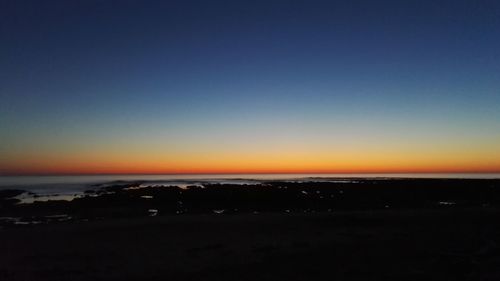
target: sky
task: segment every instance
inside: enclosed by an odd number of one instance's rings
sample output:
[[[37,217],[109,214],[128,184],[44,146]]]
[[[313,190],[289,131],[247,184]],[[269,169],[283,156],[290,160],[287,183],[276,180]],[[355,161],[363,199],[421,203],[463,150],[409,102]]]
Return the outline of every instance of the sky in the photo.
[[[500,172],[500,2],[495,0],[345,1],[147,1],[114,1],[110,0],[50,1],[2,0],[0,6],[0,175],[37,174],[176,173],[279,173]]]

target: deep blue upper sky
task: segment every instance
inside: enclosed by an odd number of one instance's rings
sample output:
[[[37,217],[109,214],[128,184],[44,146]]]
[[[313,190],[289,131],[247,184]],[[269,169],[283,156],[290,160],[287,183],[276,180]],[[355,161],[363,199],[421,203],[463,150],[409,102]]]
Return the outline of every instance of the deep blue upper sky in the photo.
[[[72,151],[82,148],[81,142],[94,143],[94,148],[105,150],[108,143],[123,138],[131,138],[131,147],[148,141],[139,137],[153,134],[178,146],[194,138],[216,143],[221,135],[235,143],[248,138],[248,131],[277,136],[269,142],[286,139],[321,138],[326,142],[337,137],[334,132],[343,132],[354,140],[365,137],[356,131],[366,131],[377,141],[409,141],[405,138],[447,142],[471,138],[467,144],[490,145],[500,138],[500,1],[475,0],[425,1],[92,1],[4,1],[0,1],[0,135],[3,140],[0,150],[8,161],[32,151],[42,150],[49,154],[66,149]]]

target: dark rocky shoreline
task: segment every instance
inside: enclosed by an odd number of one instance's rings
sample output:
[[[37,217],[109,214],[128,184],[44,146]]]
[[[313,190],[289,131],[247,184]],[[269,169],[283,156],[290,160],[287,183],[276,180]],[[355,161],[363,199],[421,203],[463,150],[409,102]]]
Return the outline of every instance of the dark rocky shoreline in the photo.
[[[500,203],[499,180],[399,180],[360,180],[355,183],[301,182],[272,181],[254,185],[218,185],[194,186],[187,188],[156,186],[142,188],[140,183],[116,183],[87,192],[86,196],[72,201],[53,201],[21,204],[11,198],[22,191],[1,192],[1,215],[4,219],[0,228],[0,280],[18,281],[91,280],[218,280],[301,280],[440,281],[444,280],[491,281],[500,280]]]
[[[0,218],[0,224],[6,226],[18,224],[41,223],[60,221],[171,215],[194,214],[229,214],[271,212],[282,213],[333,212],[341,211],[374,210],[489,208],[496,208],[500,206],[500,180],[492,179],[357,179],[350,182],[306,181],[301,182],[279,181],[271,181],[253,184],[207,184],[184,187],[155,185],[144,186],[142,182],[115,182],[96,189],[86,190],[85,195],[71,201],[53,200],[22,204],[14,197],[24,192],[20,190],[8,190],[0,191]]]

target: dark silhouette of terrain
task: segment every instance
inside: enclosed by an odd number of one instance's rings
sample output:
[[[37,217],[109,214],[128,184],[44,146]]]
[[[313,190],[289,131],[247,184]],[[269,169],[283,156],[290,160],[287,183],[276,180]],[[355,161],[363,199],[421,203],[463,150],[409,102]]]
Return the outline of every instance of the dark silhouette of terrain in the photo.
[[[189,186],[186,190],[175,186],[154,186],[141,187],[141,182],[118,182],[99,189],[86,191],[86,196],[69,201],[56,201],[36,202],[32,204],[14,204],[19,202],[11,198],[23,191],[9,190],[0,193],[0,209],[2,216],[19,217],[42,220],[47,216],[67,215],[75,219],[86,219],[121,217],[137,217],[150,215],[153,209],[157,215],[182,214],[219,213],[228,214],[262,212],[328,212],[354,210],[444,209],[457,208],[483,208],[500,206],[500,180],[477,179],[360,179],[349,182],[331,182],[317,181],[299,182],[271,181],[252,185],[226,184],[206,184],[202,186]]]
[[[54,201],[22,204],[11,198],[23,192],[13,190],[0,192],[0,217],[4,218],[0,231],[0,280],[277,280],[500,280],[500,180],[434,179],[358,179],[347,182],[312,181],[305,182],[270,181],[252,185],[210,184],[185,188],[161,186],[142,187],[138,182],[119,182],[86,192],[86,196],[72,201]]]

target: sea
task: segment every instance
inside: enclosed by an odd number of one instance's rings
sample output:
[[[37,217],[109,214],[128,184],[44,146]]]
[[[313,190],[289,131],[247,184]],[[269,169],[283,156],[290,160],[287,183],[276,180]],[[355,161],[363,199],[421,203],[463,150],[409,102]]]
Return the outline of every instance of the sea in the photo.
[[[192,185],[215,184],[257,184],[262,182],[275,180],[284,181],[318,181],[347,182],[359,179],[423,178],[486,179],[500,179],[500,173],[443,173],[381,174],[376,174],[184,174],[152,175],[91,175],[37,176],[0,176],[0,190],[15,189],[27,191],[18,197],[25,203],[31,203],[35,201],[60,200],[71,200],[84,195],[84,191],[99,188],[110,184],[139,182],[145,186],[157,185],[186,187]]]

